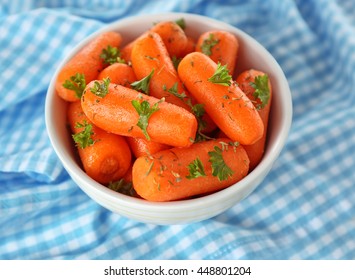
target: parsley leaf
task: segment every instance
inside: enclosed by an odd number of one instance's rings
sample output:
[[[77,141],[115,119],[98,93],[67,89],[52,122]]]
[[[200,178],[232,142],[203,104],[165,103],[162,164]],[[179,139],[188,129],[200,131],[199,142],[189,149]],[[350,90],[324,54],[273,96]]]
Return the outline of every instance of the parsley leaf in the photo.
[[[222,154],[222,150],[217,146],[214,146],[214,151],[207,152],[210,157],[209,162],[211,162],[212,166],[212,175],[218,177],[219,181],[227,180],[229,176],[230,178],[234,172],[230,167],[228,167],[224,161]]]
[[[178,90],[178,82],[177,82],[169,89],[167,89],[166,85],[163,85],[163,90],[168,92],[172,94],[176,97],[177,97],[182,100],[187,97],[185,93],[186,92],[179,93]]]
[[[74,141],[77,145],[79,148],[83,149],[94,144],[95,142],[91,137],[94,133],[92,130],[92,124],[87,123],[87,121],[85,120],[81,123],[77,122],[75,126],[77,128],[84,128],[82,131],[72,135]]]
[[[176,19],[175,23],[180,26],[181,29],[184,30],[185,30],[186,26],[186,22],[185,22],[184,18],[181,18],[177,20]]]
[[[109,78],[105,78],[101,81],[103,82],[96,81],[94,82],[94,86],[91,88],[90,89],[91,92],[100,97],[105,97],[108,92],[108,87],[110,83],[110,79]]]
[[[159,110],[158,104],[163,100],[156,102],[151,108],[149,102],[144,100],[141,103],[137,100],[132,100],[131,102],[133,106],[136,110],[139,116],[138,123],[137,121],[137,125],[143,132],[143,133],[147,140],[150,140],[150,137],[147,132],[148,122],[149,119],[153,113]]]
[[[212,50],[211,50],[215,45],[219,43],[219,41],[218,39],[214,39],[214,34],[212,33],[210,33],[208,39],[205,39],[202,44],[201,47],[201,52],[209,56],[212,54]]]
[[[178,58],[174,55],[172,58],[172,62],[175,69],[177,70],[178,68],[179,63],[181,62],[182,58]]]
[[[250,84],[255,90],[254,94],[253,95],[254,97],[259,99],[261,102],[262,103],[257,106],[257,109],[261,109],[261,108],[265,107],[269,100],[270,96],[270,90],[268,84],[268,75],[267,74],[263,75],[255,77],[255,78],[254,82],[250,82]]]
[[[130,84],[132,88],[138,91],[141,91],[146,94],[149,95],[149,87],[150,81],[154,73],[154,69],[152,69],[151,73],[142,79],[138,81],[136,81]]]
[[[229,75],[229,72],[225,65],[222,66],[220,62],[219,61],[215,73],[207,80],[215,84],[219,84],[225,86],[230,86],[232,77],[233,76]]]
[[[132,182],[127,181],[122,178],[122,179],[119,180],[114,182],[110,182],[108,186],[108,188],[116,192],[124,194],[129,196],[136,197],[137,195],[137,194],[134,189],[133,186]]]
[[[189,171],[189,175],[185,177],[188,179],[194,179],[199,177],[203,177],[206,176],[204,169],[204,167],[200,159],[198,158],[197,158],[191,162],[188,166]]]
[[[75,91],[76,97],[80,99],[86,86],[85,75],[80,73],[76,73],[75,75],[70,77],[69,80],[64,80],[66,81],[62,84],[64,88]]]
[[[110,64],[110,65],[116,63],[116,62],[125,63],[125,60],[120,57],[121,54],[119,49],[115,47],[111,47],[109,44],[106,49],[103,49],[100,55],[100,58],[105,62],[103,63]]]

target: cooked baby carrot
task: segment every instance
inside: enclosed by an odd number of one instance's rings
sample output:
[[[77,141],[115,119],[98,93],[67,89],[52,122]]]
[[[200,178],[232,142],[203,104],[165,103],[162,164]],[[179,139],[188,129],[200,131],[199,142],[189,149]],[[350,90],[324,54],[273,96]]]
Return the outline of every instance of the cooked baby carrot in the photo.
[[[81,100],[83,110],[89,119],[97,126],[109,132],[127,136],[145,138],[148,140],[173,146],[190,146],[195,136],[197,129],[197,121],[193,114],[182,108],[166,102],[162,99],[158,99],[138,92],[132,89],[118,85],[110,84],[108,80],[102,81],[93,81],[87,85]]]
[[[115,181],[121,178],[128,170],[131,164],[131,152],[128,145],[123,137],[121,136],[109,133],[95,126],[85,115],[82,109],[80,101],[69,103],[68,107],[67,116],[70,127],[73,134],[73,138],[76,143],[79,155],[85,172],[93,179],[98,182],[105,184],[111,181]]]
[[[222,139],[212,140],[196,143],[187,148],[173,148],[159,152],[150,156],[144,156],[139,158],[134,162],[132,170],[133,185],[137,193],[146,200],[153,201],[169,201],[189,198],[193,196],[209,193],[225,188],[237,182],[247,175],[249,167],[249,160],[243,147],[234,143],[229,138],[220,138]]]
[[[96,79],[100,71],[107,65],[100,56],[107,47],[118,48],[122,39],[120,34],[115,32],[106,32],[99,35],[90,42],[73,57],[66,64],[59,73],[56,80],[55,87],[56,91],[60,97],[67,101],[73,102],[74,101],[78,101],[84,89],[86,84],[95,79]]]
[[[187,43],[184,51],[181,55],[180,58],[181,56],[181,58],[190,53],[195,51],[196,45],[195,39],[189,36],[187,38]]]
[[[105,78],[109,78],[111,83],[118,84],[123,86],[130,87],[130,84],[136,81],[136,77],[132,68],[126,64],[122,63],[114,63],[101,71],[97,79],[101,80]]]
[[[240,73],[236,80],[239,86],[252,102],[257,109],[260,116],[263,122],[264,126],[264,132],[262,138],[252,145],[248,145],[244,146],[250,160],[250,168],[251,170],[255,168],[261,160],[264,153],[265,146],[268,126],[269,112],[270,112],[272,93],[272,89],[270,81],[268,77],[264,72],[252,69]]]
[[[163,21],[154,25],[150,30],[152,32],[158,33],[163,41],[170,56],[171,57],[175,56],[176,57],[182,57],[188,43],[187,37],[184,31],[176,22],[172,21]]]
[[[262,121],[256,109],[250,100],[232,80],[227,70],[224,66],[218,65],[214,62],[205,54],[198,52],[193,52],[184,57],[180,63],[178,69],[178,73],[185,86],[198,102],[203,104],[206,111],[219,128],[231,139],[239,142],[244,145],[249,145],[254,143],[262,137],[264,129]]]
[[[137,78],[139,80],[151,75],[149,86],[149,94],[159,99],[164,97],[167,102],[177,105],[186,109],[190,109],[184,100],[188,97],[184,89],[165,46],[161,38],[157,33],[149,32],[140,37],[133,46],[131,58],[132,66]]]
[[[220,30],[216,30],[210,31],[201,34],[197,41],[196,50],[205,54],[218,64],[219,61],[222,65],[226,65],[230,73],[233,74],[235,67],[239,46],[237,38],[231,33],[226,31]]]
[[[129,137],[126,138],[126,139],[130,147],[132,152],[137,158],[141,156],[150,155],[163,150],[170,148],[170,146],[164,144],[158,143],[151,141],[149,141],[143,138]]]

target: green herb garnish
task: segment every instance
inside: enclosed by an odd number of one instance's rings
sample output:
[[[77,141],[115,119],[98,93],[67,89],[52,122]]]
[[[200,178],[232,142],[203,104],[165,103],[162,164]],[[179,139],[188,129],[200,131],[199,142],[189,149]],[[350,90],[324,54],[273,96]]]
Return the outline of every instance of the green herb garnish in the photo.
[[[136,197],[137,195],[137,194],[134,189],[133,186],[132,182],[127,181],[122,178],[122,179],[119,180],[114,182],[110,182],[108,186],[108,188],[116,192],[124,194],[129,196]]]
[[[179,63],[181,62],[182,58],[178,58],[175,56],[172,57],[172,62],[175,69],[177,70],[178,68]]]
[[[103,63],[110,64],[110,65],[116,63],[116,62],[125,63],[125,60],[120,57],[121,54],[119,49],[115,47],[111,47],[109,44],[106,49],[103,49],[100,55],[100,58],[105,62]]]
[[[219,43],[219,41],[218,39],[214,39],[214,34],[212,33],[210,33],[208,39],[205,39],[202,44],[201,47],[201,52],[209,56],[212,54],[212,49],[215,45]]]
[[[132,88],[138,91],[140,91],[148,95],[149,95],[149,87],[150,81],[154,73],[154,69],[152,69],[152,70],[149,75],[148,75],[142,79],[138,81],[136,81],[130,84]]]
[[[212,175],[218,177],[219,181],[222,181],[227,179],[232,176],[234,172],[228,167],[224,161],[222,154],[222,150],[218,146],[214,146],[214,151],[207,152],[210,157],[209,162],[211,162],[212,166]]]
[[[186,92],[179,93],[178,90],[178,82],[177,82],[169,89],[167,89],[166,85],[163,85],[163,90],[168,92],[172,94],[176,97],[182,100],[187,97],[185,93]]]
[[[64,88],[75,91],[75,93],[76,97],[80,99],[86,86],[85,75],[80,73],[76,73],[75,75],[70,77],[69,80],[64,80],[66,81],[62,84]]]
[[[159,103],[163,100],[156,102],[151,108],[149,102],[144,100],[145,101],[140,102],[137,100],[132,100],[131,102],[133,106],[136,110],[139,116],[138,120],[137,125],[142,131],[147,140],[150,140],[150,137],[147,132],[148,123],[149,119],[153,113],[159,110]]]
[[[268,83],[268,76],[266,73],[265,75],[257,76],[255,78],[254,82],[250,82],[250,84],[255,90],[254,94],[253,95],[254,97],[259,99],[261,102],[262,103],[257,106],[257,109],[261,109],[261,108],[265,107],[269,100],[270,96],[270,91]]]
[[[222,66],[220,62],[219,61],[215,73],[207,80],[215,84],[219,84],[225,86],[230,86],[232,77],[233,76],[229,75],[229,72],[225,65]]]
[[[180,26],[181,29],[185,30],[186,26],[186,22],[185,22],[184,18],[179,18],[181,19],[177,19],[175,22],[176,24]]]
[[[110,79],[109,78],[105,78],[101,81],[103,82],[96,81],[94,82],[94,86],[91,88],[90,89],[91,92],[98,96],[102,98],[103,97],[108,93],[108,87],[110,83]]]
[[[95,142],[91,137],[94,133],[92,130],[92,124],[87,123],[87,121],[85,120],[81,123],[77,122],[75,126],[77,128],[84,128],[82,131],[72,135],[74,141],[77,145],[79,148],[83,149],[94,144]]]
[[[194,179],[199,177],[203,177],[206,176],[203,165],[200,159],[198,158],[197,158],[191,162],[188,166],[189,171],[189,175],[185,177],[188,179]]]

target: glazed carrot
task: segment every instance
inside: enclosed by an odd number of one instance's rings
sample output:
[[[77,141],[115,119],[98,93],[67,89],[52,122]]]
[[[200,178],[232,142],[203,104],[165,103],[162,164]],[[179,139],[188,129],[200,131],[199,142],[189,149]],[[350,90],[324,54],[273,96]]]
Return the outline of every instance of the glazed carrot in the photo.
[[[127,62],[131,62],[131,56],[133,47],[137,40],[138,40],[148,32],[154,32],[158,34],[161,38],[171,58],[174,57],[179,58],[183,56],[186,52],[186,48],[189,47],[191,48],[191,43],[182,28],[175,22],[169,21],[163,21],[165,22],[160,22],[156,24],[151,28],[134,40],[125,45],[121,50],[121,57]]]
[[[214,61],[217,63],[219,62],[223,65],[226,65],[231,75],[234,73],[235,66],[239,47],[238,39],[231,33],[226,31],[220,30],[215,30],[213,31],[209,31],[202,34],[199,36],[196,46],[196,50],[203,53],[207,55]]]
[[[97,80],[101,80],[105,78],[109,78],[111,83],[118,84],[123,86],[130,87],[130,84],[136,81],[136,77],[132,68],[126,64],[122,63],[115,63],[111,65],[102,70],[98,76]]]
[[[81,100],[83,110],[89,119],[97,126],[109,132],[127,136],[143,138],[156,142],[173,146],[190,146],[197,130],[197,122],[195,116],[191,113],[184,109],[159,99],[139,93],[135,90],[118,85],[110,84],[108,80],[103,81],[93,81],[87,85]]]
[[[58,74],[55,86],[56,91],[60,97],[69,102],[78,101],[86,84],[95,79],[96,79],[100,71],[107,65],[100,56],[103,50],[109,46],[114,47],[118,47],[120,44],[122,39],[120,34],[115,32],[106,32],[99,35],[90,42],[72,58],[65,65]]]
[[[194,52],[189,54],[183,58],[178,67],[178,74],[186,87],[199,103],[203,103],[206,111],[219,128],[231,139],[239,142],[244,145],[249,145],[254,143],[262,137],[264,129],[262,121],[257,111],[250,100],[232,80],[228,74],[228,70],[212,61],[209,57],[202,53],[198,52]]]
[[[132,170],[133,185],[137,193],[146,200],[153,201],[169,201],[183,199],[198,195],[209,193],[228,187],[237,182],[247,175],[249,167],[249,160],[243,147],[232,142],[227,137],[215,140],[196,143],[187,148],[173,148],[159,152],[150,156],[144,156],[139,158],[134,162]]]
[[[268,77],[264,72],[252,69],[240,73],[237,78],[237,82],[239,86],[252,102],[257,109],[260,116],[263,122],[264,126],[264,132],[262,138],[252,145],[248,145],[244,146],[250,160],[250,168],[251,170],[255,168],[261,160],[264,153],[265,146],[268,126],[268,122],[272,96],[272,89],[270,81]]]
[[[164,97],[167,102],[177,105],[186,109],[190,109],[184,100],[185,100],[189,97],[184,89],[165,46],[161,38],[157,33],[149,32],[140,37],[133,46],[131,57],[132,62],[132,66],[138,80],[140,80],[152,74],[149,85],[149,94],[159,99]],[[171,91],[175,86],[176,88],[173,94]]]
[[[184,31],[176,22],[172,21],[163,21],[154,25],[150,30],[152,32],[158,33],[164,43],[168,52],[171,57],[175,56],[176,57],[182,57],[188,43],[187,37]]]
[[[76,143],[78,152],[85,172],[93,179],[98,182],[103,184],[120,179],[127,171],[131,164],[131,153],[128,145],[123,137],[121,136],[109,133],[99,128],[89,121],[82,110],[80,101],[69,103],[68,107],[67,116],[70,127],[73,134],[73,138]]]
[[[126,139],[130,147],[132,152],[137,158],[141,156],[150,155],[163,150],[170,148],[170,146],[163,144],[150,141],[146,140],[147,139],[141,138],[127,137]]]

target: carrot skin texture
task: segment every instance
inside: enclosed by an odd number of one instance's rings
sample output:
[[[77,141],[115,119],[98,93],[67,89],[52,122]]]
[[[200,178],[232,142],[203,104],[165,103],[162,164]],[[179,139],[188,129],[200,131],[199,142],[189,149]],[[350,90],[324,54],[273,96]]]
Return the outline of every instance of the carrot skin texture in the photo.
[[[213,83],[207,80],[216,72],[217,64],[204,54],[199,52],[195,52],[189,54],[183,58],[178,67],[178,73],[185,86],[198,102],[204,104],[205,110],[218,127],[231,139],[245,145],[249,145],[254,143],[262,137],[264,130],[263,123],[257,111],[251,101],[234,82],[229,86],[225,86]]]
[[[251,145],[245,145],[244,147],[247,153],[250,160],[250,169],[253,170],[260,162],[262,158],[264,153],[268,128],[268,123],[272,97],[272,88],[271,83],[269,78],[268,85],[270,93],[270,97],[267,104],[262,108],[259,109],[258,112],[263,122],[264,126],[264,132],[262,138],[255,143]],[[256,77],[265,75],[265,73],[261,71],[253,69],[249,69],[239,74],[236,80],[238,84],[243,91],[253,103],[257,106],[261,104],[260,100],[253,95],[255,90],[250,84],[250,82],[254,82]]]
[[[86,88],[81,100],[83,110],[89,119],[97,126],[109,132],[125,136],[145,138],[143,131],[137,125],[139,119],[139,115],[132,104],[132,100],[137,100],[140,102],[146,101],[150,104],[150,108],[155,104],[159,102],[157,111],[152,114],[148,122],[147,132],[151,141],[173,146],[190,146],[197,130],[197,120],[193,114],[182,108],[156,98],[142,94],[132,89],[118,85],[113,84],[109,84],[108,89],[108,93],[103,97],[98,97],[89,90],[93,87],[95,81],[92,81]]]
[[[70,102],[74,102],[79,100],[76,96],[74,91],[63,87],[63,83],[71,77],[78,73],[84,74],[86,83],[87,84],[91,81],[96,79],[100,71],[106,66],[103,61],[100,55],[103,49],[107,48],[107,46],[115,47],[119,47],[122,40],[122,38],[120,34],[116,32],[106,32],[99,35],[90,42],[82,49],[72,58],[66,63],[59,73],[55,84],[55,88],[58,95],[65,100]]]
[[[165,45],[170,57],[182,57],[188,43],[188,39],[184,31],[179,25],[172,21],[163,21],[154,25],[149,31],[159,34]]]
[[[143,138],[139,138],[127,137],[126,139],[130,147],[132,152],[136,158],[143,156],[150,155],[166,149],[170,148],[170,146],[163,144],[155,142],[149,141]]]
[[[218,43],[210,48],[211,54],[208,56],[217,63],[219,62],[223,65],[226,65],[231,75],[234,73],[238,52],[239,47],[239,43],[237,38],[231,33],[226,31],[220,30],[216,30],[214,31],[209,31],[202,34],[199,36],[196,46],[196,51],[200,52],[204,51],[202,47],[205,41],[210,39],[212,33],[213,39],[218,41]]]
[[[174,67],[166,48],[160,36],[157,33],[149,32],[142,35],[136,42],[133,47],[131,56],[132,66],[138,80],[139,80],[149,75],[154,68],[154,72],[150,81],[149,90],[150,95],[160,99],[164,97],[167,102],[174,104],[189,110],[189,106],[180,98],[167,91],[169,89],[173,87],[176,82],[177,84],[177,90],[178,94],[186,93]]]
[[[128,170],[131,164],[131,152],[128,145],[123,137],[121,136],[109,133],[97,127],[92,123],[91,123],[82,110],[80,101],[72,102],[68,104],[67,118],[72,132],[76,133],[80,132],[84,129],[76,127],[77,122],[82,124],[85,120],[89,124],[91,124],[93,133],[92,138],[95,141],[93,145],[83,148],[78,147],[77,150],[85,172],[93,179],[98,182],[104,184],[120,179]]]
[[[131,87],[130,84],[136,81],[136,77],[132,68],[126,64],[120,63],[114,63],[101,71],[98,76],[98,80],[101,80],[105,78],[110,78],[110,82],[116,84],[123,85],[121,86]]]
[[[221,142],[227,143],[232,140],[223,137],[222,139],[212,140],[196,143],[187,148],[173,148],[159,152],[150,156],[144,156],[139,158],[134,162],[132,170],[133,185],[137,193],[146,200],[153,201],[170,201],[188,198],[194,196],[214,192],[230,186],[243,178],[248,174],[249,166],[249,160],[245,151],[242,146],[224,148],[222,154],[224,162],[233,170],[233,174],[225,180],[220,181],[217,177],[212,175],[212,168],[208,152],[213,151],[215,146],[222,148]],[[197,178],[188,179],[189,173],[188,165],[197,158],[199,159],[204,167],[205,175]]]

